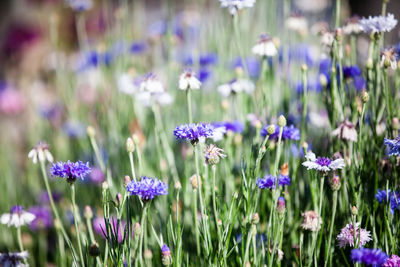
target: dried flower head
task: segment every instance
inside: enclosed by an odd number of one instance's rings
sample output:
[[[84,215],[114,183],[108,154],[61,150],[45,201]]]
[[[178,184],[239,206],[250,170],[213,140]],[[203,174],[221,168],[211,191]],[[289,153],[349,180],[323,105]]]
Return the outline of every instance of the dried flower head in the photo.
[[[397,68],[397,58],[398,56],[394,48],[390,48],[383,50],[381,53],[381,61],[380,63],[381,67],[388,68],[390,67],[391,69],[396,70]]]
[[[303,229],[313,231],[311,232],[319,231],[321,227],[322,223],[322,219],[320,217],[315,211],[311,210],[303,213],[302,214],[304,220],[301,226]]]
[[[213,144],[211,144],[205,148],[205,160],[206,164],[213,165],[217,164],[219,162],[220,158],[225,158],[226,156],[223,149],[219,148]]]

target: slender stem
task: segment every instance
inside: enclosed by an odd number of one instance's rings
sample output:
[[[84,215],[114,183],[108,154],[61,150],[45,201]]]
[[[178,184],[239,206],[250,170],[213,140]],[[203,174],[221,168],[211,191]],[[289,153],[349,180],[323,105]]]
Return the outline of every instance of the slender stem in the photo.
[[[304,234],[302,230],[300,234],[299,249],[299,257],[300,267],[302,267],[302,258],[303,248],[303,244]]]
[[[301,144],[305,141],[307,125],[306,123],[307,109],[308,89],[307,72],[306,68],[302,68],[302,78],[303,88],[302,107],[302,118],[301,129],[302,127],[301,135],[301,139],[300,144]]]
[[[75,186],[72,182],[71,187],[71,199],[73,207],[74,219],[74,223],[75,225],[78,244],[79,253],[82,266],[84,266],[84,259],[82,250],[81,239],[80,229],[78,223],[80,217],[79,216],[79,212],[76,205],[75,196]]]
[[[21,229],[20,227],[17,227],[17,236],[19,248],[21,252],[24,251],[23,244],[22,244]]]
[[[338,192],[336,189],[333,193],[333,203],[331,221],[329,231],[328,243],[328,247],[326,253],[327,253],[325,259],[324,267],[326,267],[329,261],[329,259],[332,253],[330,251],[331,247],[331,243],[333,231],[333,229],[335,217],[337,205]]]
[[[320,196],[319,203],[319,207],[318,212],[320,217],[321,217],[322,211],[323,194],[324,183],[325,177],[324,175],[321,179],[320,184],[320,193],[319,198]]]
[[[191,100],[191,90],[189,89],[187,89],[187,105],[188,109],[189,123],[193,123],[192,111]]]
[[[143,241],[145,233],[145,228],[144,226],[146,222],[147,210],[147,204],[145,204],[143,208],[141,221],[141,225],[142,229],[139,244],[139,256],[136,260],[136,261],[138,260],[140,261],[140,265],[143,266],[143,259],[142,255],[143,249]]]
[[[216,195],[215,188],[216,186],[215,181],[216,171],[216,167],[214,164],[212,167],[212,177],[213,181],[212,190],[212,195],[213,207],[215,222],[217,230],[218,238],[218,253],[222,247],[222,242],[221,237],[220,228],[218,224],[218,217],[219,219],[216,203]]]
[[[106,176],[106,169],[104,161],[100,154],[100,151],[95,138],[94,137],[90,137],[90,141],[93,149],[95,153],[96,158],[99,164],[101,169]]]
[[[58,245],[60,256],[59,265],[62,267],[66,266],[65,265],[65,253],[64,240],[61,231],[58,229],[57,228]]]
[[[340,18],[341,0],[336,0],[336,4],[335,13],[336,11],[335,18],[335,28],[338,28],[340,24]]]
[[[131,168],[132,175],[134,182],[136,182],[136,178],[135,169],[133,158],[133,152],[129,152],[129,157]]]
[[[193,215],[195,231],[196,245],[197,253],[199,257],[201,252],[200,249],[200,239],[199,228],[197,224],[197,191],[193,192]]]
[[[86,226],[88,230],[91,243],[92,244],[94,244],[96,242],[93,231],[91,220],[89,217],[86,217]],[[97,255],[96,259],[97,263],[98,266],[102,266],[102,264],[100,259]]]

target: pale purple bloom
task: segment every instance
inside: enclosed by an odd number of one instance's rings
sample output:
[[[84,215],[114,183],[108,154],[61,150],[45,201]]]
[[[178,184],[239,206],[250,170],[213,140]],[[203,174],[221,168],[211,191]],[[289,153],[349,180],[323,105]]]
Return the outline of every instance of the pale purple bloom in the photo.
[[[52,227],[53,223],[53,219],[51,211],[48,207],[44,206],[34,206],[29,209],[30,210],[28,211],[34,214],[36,218],[31,222],[29,227],[34,231],[37,231],[41,229],[48,229]]]
[[[161,249],[162,255],[165,256],[169,256],[170,254],[170,248],[165,244],[164,244]]]
[[[113,217],[110,217],[109,222],[111,226],[112,230],[117,237],[118,235],[118,243],[120,243],[123,241],[126,224],[125,222],[121,220],[119,224],[118,230],[117,227],[117,218]],[[93,227],[94,231],[105,239],[106,239],[105,233],[106,234],[108,233],[107,232],[105,220],[103,217],[98,217],[93,220]]]
[[[98,167],[94,167],[91,172],[89,176],[91,182],[98,184],[102,184],[105,180],[105,176],[102,170]]]
[[[352,261],[362,263],[366,265],[375,266],[380,266],[386,262],[388,258],[387,254],[376,248],[374,249],[362,248],[358,248],[360,249],[353,249],[351,252],[351,257]]]
[[[321,218],[315,211],[311,210],[303,213],[302,214],[304,220],[301,226],[304,230],[309,230],[313,232],[319,231],[321,227],[322,223],[322,219]]]
[[[76,11],[83,12],[81,11],[86,11],[92,8],[93,4],[92,0],[66,0],[67,3],[70,7]]]
[[[332,160],[328,158],[324,157],[320,157],[316,158],[315,154],[313,152],[309,151],[306,155],[306,157],[307,161],[303,162],[302,165],[306,167],[307,167],[307,171],[312,169],[317,170],[323,172],[335,171],[335,170],[344,168],[345,166],[344,160],[341,158],[335,159],[337,160]]]
[[[396,267],[400,266],[400,257],[396,255],[393,254],[382,266],[383,267]]]
[[[332,132],[333,137],[334,136],[336,136],[340,139],[341,139],[353,142],[357,142],[357,132],[355,128],[354,124],[347,120],[341,123],[340,123],[339,127]]]
[[[300,140],[300,133],[299,129],[298,129],[292,125],[288,126],[284,126],[282,132],[282,140]],[[269,138],[277,141],[279,138],[280,127],[279,126],[275,126],[275,132],[272,134],[271,134]],[[267,129],[269,125],[265,125],[261,130],[261,135],[265,137],[268,134]]]
[[[354,247],[354,232],[356,232],[356,239],[359,246],[363,246],[368,242],[372,240],[371,235],[370,237],[370,232],[362,228],[360,228],[360,223],[356,223],[356,224],[355,228],[352,223],[348,224],[343,228],[342,227],[340,234],[336,237],[339,242],[339,247],[343,248],[344,247],[348,245],[352,247]]]
[[[131,181],[127,186],[126,188],[130,195],[136,195],[141,198],[144,202],[148,201],[159,195],[165,195],[169,192],[167,192],[167,188],[168,188],[166,184],[158,179],[159,178],[152,178],[144,176],[142,176],[140,181],[134,182],[136,181]]]
[[[389,32],[396,26],[398,21],[394,17],[394,15],[389,13],[387,16],[373,16],[375,17],[370,16],[367,18],[363,18],[359,20],[359,23],[363,31],[367,33],[374,33]]]

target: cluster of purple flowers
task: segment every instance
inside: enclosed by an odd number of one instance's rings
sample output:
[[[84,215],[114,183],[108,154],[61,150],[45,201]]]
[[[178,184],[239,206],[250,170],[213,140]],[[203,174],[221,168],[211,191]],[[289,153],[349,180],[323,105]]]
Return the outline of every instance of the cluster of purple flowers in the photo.
[[[365,265],[380,266],[385,263],[388,259],[388,255],[379,249],[358,248],[360,249],[353,249],[351,252],[351,259],[355,262],[357,262],[365,264]]]
[[[390,209],[393,214],[397,208],[398,211],[399,209],[400,211],[400,193],[399,191],[393,192],[389,189],[388,192],[385,190],[379,190],[378,188],[376,196],[375,197],[378,201],[380,203],[390,203]]]
[[[291,180],[289,176],[283,175],[281,174],[277,177],[276,177],[272,175],[267,175],[263,178],[258,178],[256,182],[256,185],[261,189],[275,189],[276,184],[279,186],[291,185]]]
[[[52,166],[50,170],[52,176],[57,176],[62,178],[66,178],[68,182],[73,182],[78,178],[82,180],[91,172],[91,168],[89,167],[89,163],[83,163],[82,161],[72,162],[68,160],[67,162],[58,162],[54,164],[52,164]]]
[[[134,182],[136,181],[133,181],[128,184],[126,188],[128,192],[132,195],[136,195],[140,197],[142,201],[146,202],[152,199],[156,196],[161,195],[166,195],[167,193],[167,188],[168,188],[166,184],[158,179],[159,178],[152,178],[144,176],[142,176],[140,181]]]
[[[194,145],[198,143],[200,139],[203,139],[208,138],[213,136],[213,131],[214,127],[209,124],[199,123],[197,124],[186,124],[175,127],[177,128],[174,130],[174,134],[176,138],[176,139],[189,141],[190,143]]]
[[[292,125],[288,126],[284,126],[283,128],[282,135],[282,140],[300,140],[300,133],[299,129],[298,129]],[[270,139],[278,140],[279,137],[280,127],[278,126],[275,127],[275,131],[271,136],[270,134]],[[261,135],[265,137],[267,134],[267,129],[269,125],[265,125],[261,130]]]

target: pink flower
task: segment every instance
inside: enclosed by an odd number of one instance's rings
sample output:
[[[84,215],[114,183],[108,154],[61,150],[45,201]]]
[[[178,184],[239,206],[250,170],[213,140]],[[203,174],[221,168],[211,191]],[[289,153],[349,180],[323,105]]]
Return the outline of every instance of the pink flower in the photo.
[[[400,266],[400,257],[396,255],[392,255],[382,266],[383,267],[393,267]]]
[[[25,103],[23,95],[18,91],[14,89],[8,88],[7,88],[0,92],[0,112],[10,115],[15,115],[19,113],[24,109]]]
[[[337,237],[337,239],[339,242],[339,247],[343,248],[347,245],[354,247],[354,228],[352,224],[350,223],[345,226]],[[368,242],[372,240],[370,236],[370,232],[366,230],[359,227],[360,223],[356,223],[355,229],[356,233],[356,238],[359,244],[359,246],[363,246]]]
[[[93,227],[94,231],[100,235],[105,239],[107,238],[105,236],[104,233],[108,233],[107,232],[104,218],[102,217],[98,217],[93,220]],[[120,243],[123,241],[124,237],[125,228],[126,224],[124,221],[121,221],[119,225],[118,234],[118,243]],[[111,225],[113,231],[115,231],[117,227],[117,219],[114,217],[110,217],[109,221]]]

